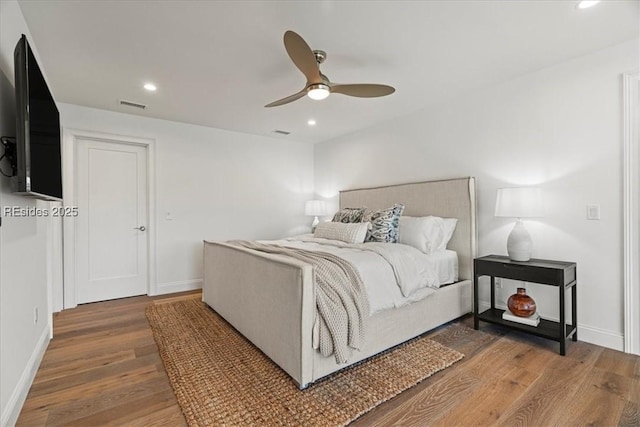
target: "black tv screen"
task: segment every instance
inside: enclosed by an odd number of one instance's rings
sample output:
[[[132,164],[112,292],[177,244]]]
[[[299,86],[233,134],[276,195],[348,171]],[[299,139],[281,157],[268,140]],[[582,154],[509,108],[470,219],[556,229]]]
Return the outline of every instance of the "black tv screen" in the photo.
[[[19,193],[45,199],[62,199],[61,138],[59,112],[37,62],[25,36],[23,34],[14,51],[17,130],[16,141],[17,176],[14,177],[14,190]]]

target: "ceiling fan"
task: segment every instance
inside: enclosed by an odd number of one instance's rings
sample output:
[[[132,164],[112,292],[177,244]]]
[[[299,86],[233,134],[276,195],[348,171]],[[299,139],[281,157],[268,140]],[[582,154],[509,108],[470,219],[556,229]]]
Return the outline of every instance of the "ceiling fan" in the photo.
[[[392,86],[377,84],[338,84],[330,82],[327,76],[320,72],[319,66],[327,57],[326,52],[319,50],[312,50],[300,35],[290,30],[284,33],[284,43],[286,51],[297,68],[305,75],[307,82],[302,90],[294,94],[268,104],[264,107],[271,107],[283,105],[299,99],[306,95],[315,100],[321,100],[327,98],[332,92],[350,96],[367,98],[384,96],[392,94],[395,90]]]

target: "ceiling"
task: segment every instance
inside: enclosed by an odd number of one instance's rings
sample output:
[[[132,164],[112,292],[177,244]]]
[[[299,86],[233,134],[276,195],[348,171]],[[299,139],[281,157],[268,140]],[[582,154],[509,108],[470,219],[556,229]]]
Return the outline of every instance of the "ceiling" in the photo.
[[[305,142],[317,142],[331,139],[442,102],[447,99],[634,38],[638,38],[638,1],[604,1],[590,9],[577,10],[577,1],[130,1],[37,1],[19,0],[56,100],[95,108]],[[301,90],[306,80],[289,59],[283,45],[283,33],[290,28],[300,34],[312,48],[325,50],[329,56],[320,68],[332,81],[342,83],[379,83],[393,85],[397,92],[385,98],[361,99],[334,94],[324,101],[313,101],[306,97],[285,106],[264,109],[263,105]],[[118,105],[120,98],[149,105],[144,111]],[[145,82],[154,82],[159,89],[152,94],[141,88]],[[274,129],[292,132],[289,136],[276,136]],[[317,120],[317,126],[306,125],[310,118]]]

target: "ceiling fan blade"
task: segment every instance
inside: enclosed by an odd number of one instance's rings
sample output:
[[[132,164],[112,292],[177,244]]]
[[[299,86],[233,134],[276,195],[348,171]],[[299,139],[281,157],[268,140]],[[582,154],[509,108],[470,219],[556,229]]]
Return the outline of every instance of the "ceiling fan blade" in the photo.
[[[292,102],[301,98],[306,95],[306,91],[304,88],[303,90],[297,93],[265,105],[266,108],[271,107],[272,107],[283,105]]]
[[[305,76],[307,78],[308,84],[318,83],[322,82],[317,60],[312,50],[300,35],[290,30],[287,30],[284,35],[284,42],[286,51],[296,66]]]
[[[380,97],[389,95],[395,92],[395,90],[392,86],[377,84],[335,84],[331,86],[331,93],[338,93],[350,96],[367,98],[372,97]]]

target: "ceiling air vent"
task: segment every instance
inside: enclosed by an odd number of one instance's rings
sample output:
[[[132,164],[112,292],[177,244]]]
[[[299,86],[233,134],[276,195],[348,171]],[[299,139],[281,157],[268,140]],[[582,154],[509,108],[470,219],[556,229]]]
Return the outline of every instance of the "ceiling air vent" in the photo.
[[[125,100],[121,100],[119,101],[120,105],[131,107],[132,107],[140,109],[145,109],[148,107],[144,104]]]
[[[274,133],[282,135],[289,135],[291,132],[276,129],[276,130],[273,131]]]

